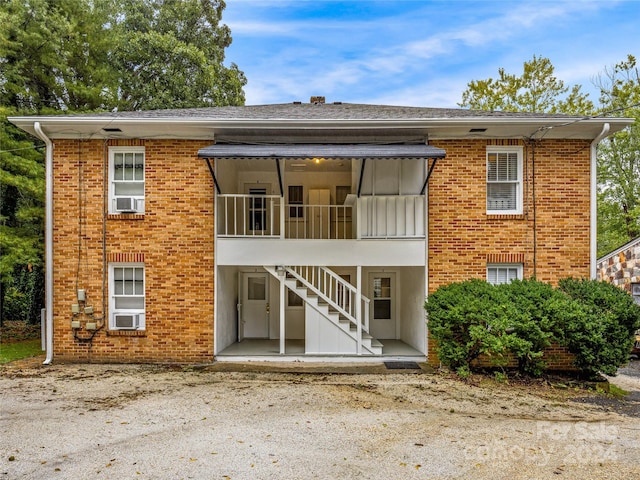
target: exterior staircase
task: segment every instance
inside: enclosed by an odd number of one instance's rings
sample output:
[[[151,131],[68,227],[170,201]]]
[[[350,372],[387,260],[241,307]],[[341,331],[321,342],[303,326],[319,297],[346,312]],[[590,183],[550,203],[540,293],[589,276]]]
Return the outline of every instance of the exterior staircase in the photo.
[[[372,337],[369,332],[369,306],[370,300],[366,297],[358,294],[357,289],[334,272],[326,267],[314,266],[264,266],[265,270],[275,277],[282,280],[287,288],[293,291],[302,298],[304,302],[315,310],[327,321],[355,341],[355,352],[338,352],[342,354],[371,355],[381,355],[383,346],[380,342]]]

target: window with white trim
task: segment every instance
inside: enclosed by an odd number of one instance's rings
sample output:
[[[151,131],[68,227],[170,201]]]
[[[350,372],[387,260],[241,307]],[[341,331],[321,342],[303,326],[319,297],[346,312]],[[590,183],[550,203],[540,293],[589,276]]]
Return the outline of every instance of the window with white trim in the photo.
[[[514,280],[522,280],[523,276],[523,265],[518,263],[509,263],[505,264],[487,264],[487,282],[495,285],[509,283]]]
[[[145,147],[109,147],[109,213],[144,213],[145,195]]]
[[[522,147],[506,147],[492,146],[487,148],[487,214],[522,214],[522,204],[523,152]]]
[[[144,264],[109,264],[109,284],[110,298],[109,309],[110,315],[109,328],[113,330],[145,330],[145,269]]]
[[[632,283],[631,286],[633,299],[640,305],[640,283]]]

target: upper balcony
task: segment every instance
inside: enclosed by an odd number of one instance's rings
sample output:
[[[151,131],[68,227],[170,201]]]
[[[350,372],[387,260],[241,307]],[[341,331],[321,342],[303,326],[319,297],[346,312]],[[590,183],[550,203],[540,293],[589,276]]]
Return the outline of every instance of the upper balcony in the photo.
[[[316,200],[311,203],[285,203],[283,198],[277,195],[259,194],[222,194],[217,196],[217,207],[216,224],[218,238],[249,238],[335,240],[364,239],[424,239],[426,234],[425,195],[371,195],[358,198],[354,195],[347,195],[343,205],[330,205],[328,190],[318,189],[310,191],[310,199]]]

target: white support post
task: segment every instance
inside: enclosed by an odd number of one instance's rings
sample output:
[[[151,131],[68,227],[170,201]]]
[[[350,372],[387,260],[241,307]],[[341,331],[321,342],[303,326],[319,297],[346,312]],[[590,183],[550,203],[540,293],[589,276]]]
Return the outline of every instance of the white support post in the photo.
[[[280,342],[279,340],[280,350],[280,355],[285,355],[285,299],[286,287],[284,282],[286,275],[282,275],[279,279],[280,283],[279,302],[279,319],[280,321],[279,330]]]
[[[362,355],[362,266],[358,264],[357,268],[356,287],[356,309],[357,331],[357,355]]]
[[[280,239],[284,239],[285,237],[285,206],[284,197],[280,197]]]
[[[362,214],[362,202],[361,198],[357,198],[356,201],[356,239],[359,240],[362,238],[362,226],[364,222],[363,223]]]

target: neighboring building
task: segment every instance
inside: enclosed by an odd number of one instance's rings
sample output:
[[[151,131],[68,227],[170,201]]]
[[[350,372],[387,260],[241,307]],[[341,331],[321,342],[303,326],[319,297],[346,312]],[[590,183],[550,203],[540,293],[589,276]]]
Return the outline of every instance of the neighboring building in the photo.
[[[598,280],[605,281],[611,283],[622,288],[631,294],[636,302],[640,304],[640,236],[597,260],[597,266]]]
[[[561,277],[595,277],[595,146],[603,137],[632,123],[629,119],[579,118],[554,115],[325,103],[320,96],[315,103],[11,118],[12,122],[47,142],[47,359],[107,362],[202,362],[252,359],[329,360],[432,359],[423,305],[428,293],[451,282],[480,277],[495,283],[533,276],[555,284]]]

